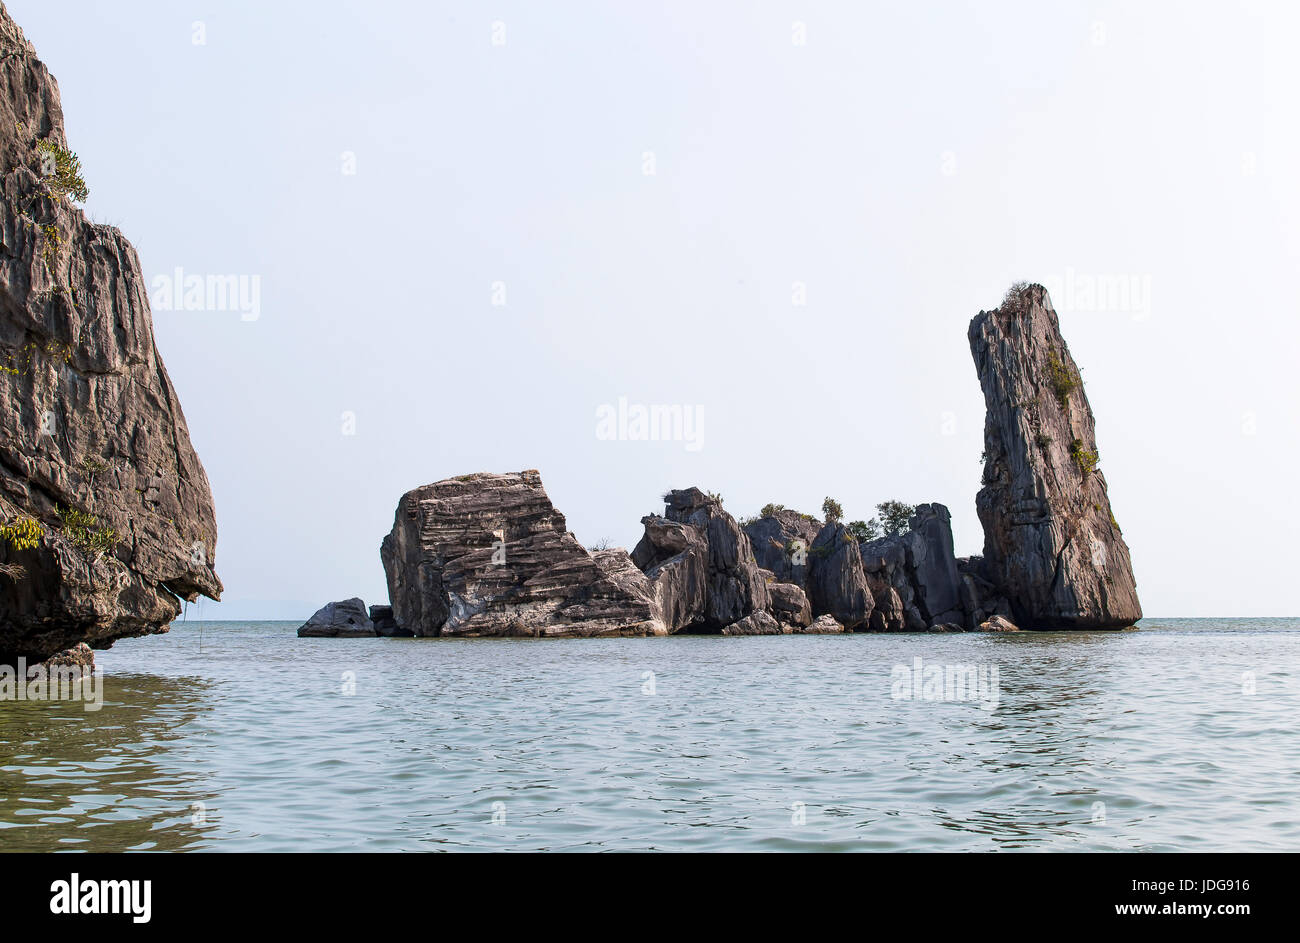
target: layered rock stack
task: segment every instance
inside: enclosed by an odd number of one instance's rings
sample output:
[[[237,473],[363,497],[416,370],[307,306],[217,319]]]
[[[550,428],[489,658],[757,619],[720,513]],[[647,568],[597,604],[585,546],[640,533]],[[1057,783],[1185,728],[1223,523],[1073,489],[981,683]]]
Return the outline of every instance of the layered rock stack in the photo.
[[[861,545],[843,525],[780,509],[742,526],[715,497],[694,487],[667,492],[664,513],[643,517],[644,534],[630,555],[621,549],[587,551],[566,528],[564,516],[550,503],[536,470],[511,474],[471,474],[431,484],[404,494],[381,550],[392,606],[371,606],[369,619],[361,599],[328,604],[298,631],[301,636],[413,635],[560,637],[689,634],[754,635],[859,631],[948,631],[975,628],[989,602],[981,595],[969,608],[962,608],[963,582],[953,555],[948,511],[939,504],[918,507],[907,533]]]
[[[613,636],[665,634],[667,630],[656,615],[649,582],[623,550],[588,552],[566,529],[565,517],[553,507],[535,470],[509,474],[471,474],[435,483],[406,493],[399,503],[393,527],[381,547],[395,623],[419,636],[468,637],[491,636]]]
[[[72,200],[85,198],[77,161],[67,145],[57,84],[8,14],[0,9],[0,356],[0,661],[46,659],[83,642],[102,650],[119,638],[162,632],[181,611],[180,599],[219,598],[222,586],[214,570],[217,531],[209,482],[192,446],[178,399],[155,345],[146,286],[136,252],[116,228],[91,222]]]
[[[1058,319],[1045,289],[1034,285],[1013,290],[999,309],[979,313],[970,323],[969,340],[986,403],[985,466],[976,506],[985,532],[984,560],[972,570],[1010,602],[1014,620],[1025,628],[1052,629],[1109,628],[1133,625],[1141,616],[1128,548],[1112,513],[1105,478],[1100,470],[1093,416],[1077,367],[1060,332]]]

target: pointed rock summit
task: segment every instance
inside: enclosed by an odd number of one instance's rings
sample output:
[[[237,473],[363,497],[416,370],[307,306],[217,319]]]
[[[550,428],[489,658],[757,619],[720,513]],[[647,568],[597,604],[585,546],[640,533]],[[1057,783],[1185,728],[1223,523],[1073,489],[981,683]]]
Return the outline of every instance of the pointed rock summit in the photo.
[[[1114,518],[1096,444],[1093,416],[1075,363],[1060,332],[1058,319],[1045,289],[1040,284],[1013,288],[999,309],[979,313],[970,324],[968,338],[986,402],[985,465],[976,507],[985,532],[983,576],[1006,596],[1018,626],[1035,629],[1125,628],[1141,618],[1128,547]]]

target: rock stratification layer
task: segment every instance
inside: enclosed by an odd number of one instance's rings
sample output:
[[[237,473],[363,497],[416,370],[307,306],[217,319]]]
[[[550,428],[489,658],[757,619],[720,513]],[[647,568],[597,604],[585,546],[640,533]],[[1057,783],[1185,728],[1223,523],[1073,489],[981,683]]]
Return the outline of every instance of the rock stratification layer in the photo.
[[[478,473],[440,481],[406,493],[399,502],[392,531],[382,541],[381,552],[396,624],[420,636],[626,636],[667,634],[663,623],[656,617],[650,583],[623,550],[588,552],[566,529],[565,517],[553,507],[536,470],[507,474]]]
[[[984,474],[976,505],[985,533],[983,576],[1009,600],[1016,624],[1035,629],[1124,627],[1142,618],[1127,546],[1112,513],[1105,479],[1099,469],[1093,416],[1075,363],[1060,332],[1057,316],[1044,287],[1033,285],[1013,290],[999,309],[982,312],[971,321],[968,337],[987,406]]]
[[[58,86],[7,12],[0,6],[0,333],[0,520],[9,535],[0,539],[0,660],[45,658],[83,642],[106,649],[115,639],[164,631],[180,611],[179,598],[219,597],[222,586],[213,568],[217,533],[209,483],[191,444],[178,398],[156,349],[145,282],[136,252],[116,228],[93,223],[69,199],[77,171],[65,137]]]

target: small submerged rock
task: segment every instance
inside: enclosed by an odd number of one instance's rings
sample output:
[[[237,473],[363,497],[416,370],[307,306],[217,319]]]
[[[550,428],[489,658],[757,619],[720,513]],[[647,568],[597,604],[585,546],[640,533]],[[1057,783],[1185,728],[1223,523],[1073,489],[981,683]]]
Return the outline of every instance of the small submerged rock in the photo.
[[[839,622],[829,614],[824,614],[816,619],[806,628],[802,630],[804,634],[841,634],[846,631],[845,626]]]
[[[978,630],[984,632],[1020,632],[1020,628],[1009,620],[999,615],[995,615],[990,618],[979,625]]]
[[[82,678],[94,673],[95,665],[94,651],[86,643],[82,642],[73,647],[58,653],[38,665],[31,666],[28,670],[29,677],[35,677],[47,672],[53,668],[70,668],[79,669]]]

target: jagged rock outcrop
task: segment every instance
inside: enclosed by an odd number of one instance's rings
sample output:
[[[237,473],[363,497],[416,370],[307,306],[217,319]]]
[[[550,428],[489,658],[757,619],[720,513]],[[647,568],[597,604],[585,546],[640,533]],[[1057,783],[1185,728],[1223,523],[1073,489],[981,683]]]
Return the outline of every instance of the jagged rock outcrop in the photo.
[[[755,559],[748,536],[718,499],[692,487],[668,492],[665,496],[665,515],[644,517],[645,534],[632,553],[632,560],[645,571],[656,587],[652,591],[662,612],[675,614],[667,622],[675,632],[689,626],[692,631],[715,632],[770,606],[766,578]],[[701,555],[704,564],[702,601],[698,573]],[[680,556],[680,562],[667,571],[663,565]],[[689,614],[690,622],[680,624]]]
[[[911,569],[921,614],[930,623],[962,623],[964,615],[960,598],[960,579],[954,554],[950,512],[943,504],[918,504],[909,523],[910,531],[907,537],[908,564]]]
[[[1010,603],[988,579],[982,556],[974,556],[967,558],[959,558],[957,562],[958,570],[961,576],[961,597],[963,601],[963,607],[969,615],[971,623],[977,626],[995,615],[1009,617],[1012,612]]]
[[[773,581],[768,583],[769,605],[771,613],[781,622],[789,625],[796,629],[807,627],[813,620],[811,605],[804,591],[796,584]]]
[[[379,634],[373,621],[369,618],[365,604],[361,599],[356,597],[346,600],[328,603],[314,614],[297,632],[299,637],[374,637]]]
[[[155,346],[147,289],[136,252],[116,228],[91,222],[69,197],[76,189],[77,170],[66,142],[58,86],[6,11],[0,6],[0,310],[0,523],[11,529],[0,540],[0,661],[43,659],[83,642],[102,650],[119,638],[162,632],[181,611],[180,598],[220,597],[222,586],[214,570],[217,530],[208,479],[190,443],[179,401]]]
[[[471,474],[434,483],[406,493],[399,502],[392,531],[382,541],[381,552],[396,623],[420,636],[605,636],[666,634],[667,630],[656,614],[651,585],[624,551],[589,553],[566,529],[565,517],[552,506],[535,469],[512,474]]]
[[[631,560],[647,577],[659,616],[669,633],[690,632],[702,628],[708,599],[708,549],[705,534],[691,525],[672,521],[657,515],[649,515],[641,519],[645,532],[631,554]]]
[[[869,623],[873,631],[922,631],[940,624],[958,624],[965,628],[974,628],[974,623],[961,595],[962,583],[954,555],[950,513],[943,504],[922,504],[915,508],[907,532],[862,543],[860,550],[868,583],[877,601]]]
[[[905,630],[907,626],[907,613],[898,590],[877,572],[867,572],[866,577],[875,601],[875,605],[869,617],[868,628],[874,632],[896,632]],[[919,612],[916,621],[920,624]]]
[[[874,599],[866,579],[859,548],[859,542],[850,534],[845,526],[837,522],[827,522],[817,535],[809,551],[808,595],[813,613],[818,616],[830,614],[847,629],[852,630],[865,626],[874,607]]]
[[[1128,549],[1111,511],[1105,479],[1099,469],[1093,417],[1077,367],[1060,332],[1058,319],[1044,288],[1034,285],[1010,292],[1000,309],[980,312],[971,322],[968,337],[986,403],[985,467],[976,506],[985,532],[984,567],[990,581],[1010,602],[1016,624],[1035,629],[1124,627],[1142,618]]]
[[[808,553],[822,526],[821,522],[807,515],[783,508],[760,517],[745,524],[744,529],[750,540],[755,560],[761,568],[771,571],[779,582],[795,584],[806,591],[809,562]]]
[[[721,628],[721,634],[732,636],[755,635],[771,635],[788,634],[792,631],[789,626],[782,626],[772,615],[765,611],[760,610]]]
[[[929,626],[916,601],[916,591],[908,564],[908,551],[906,535],[894,535],[860,543],[860,553],[866,578],[877,604],[871,616],[876,631],[922,631]]]
[[[809,626],[804,630],[805,634],[840,634],[846,631],[845,626],[835,620],[833,616],[826,614],[819,617]]]

